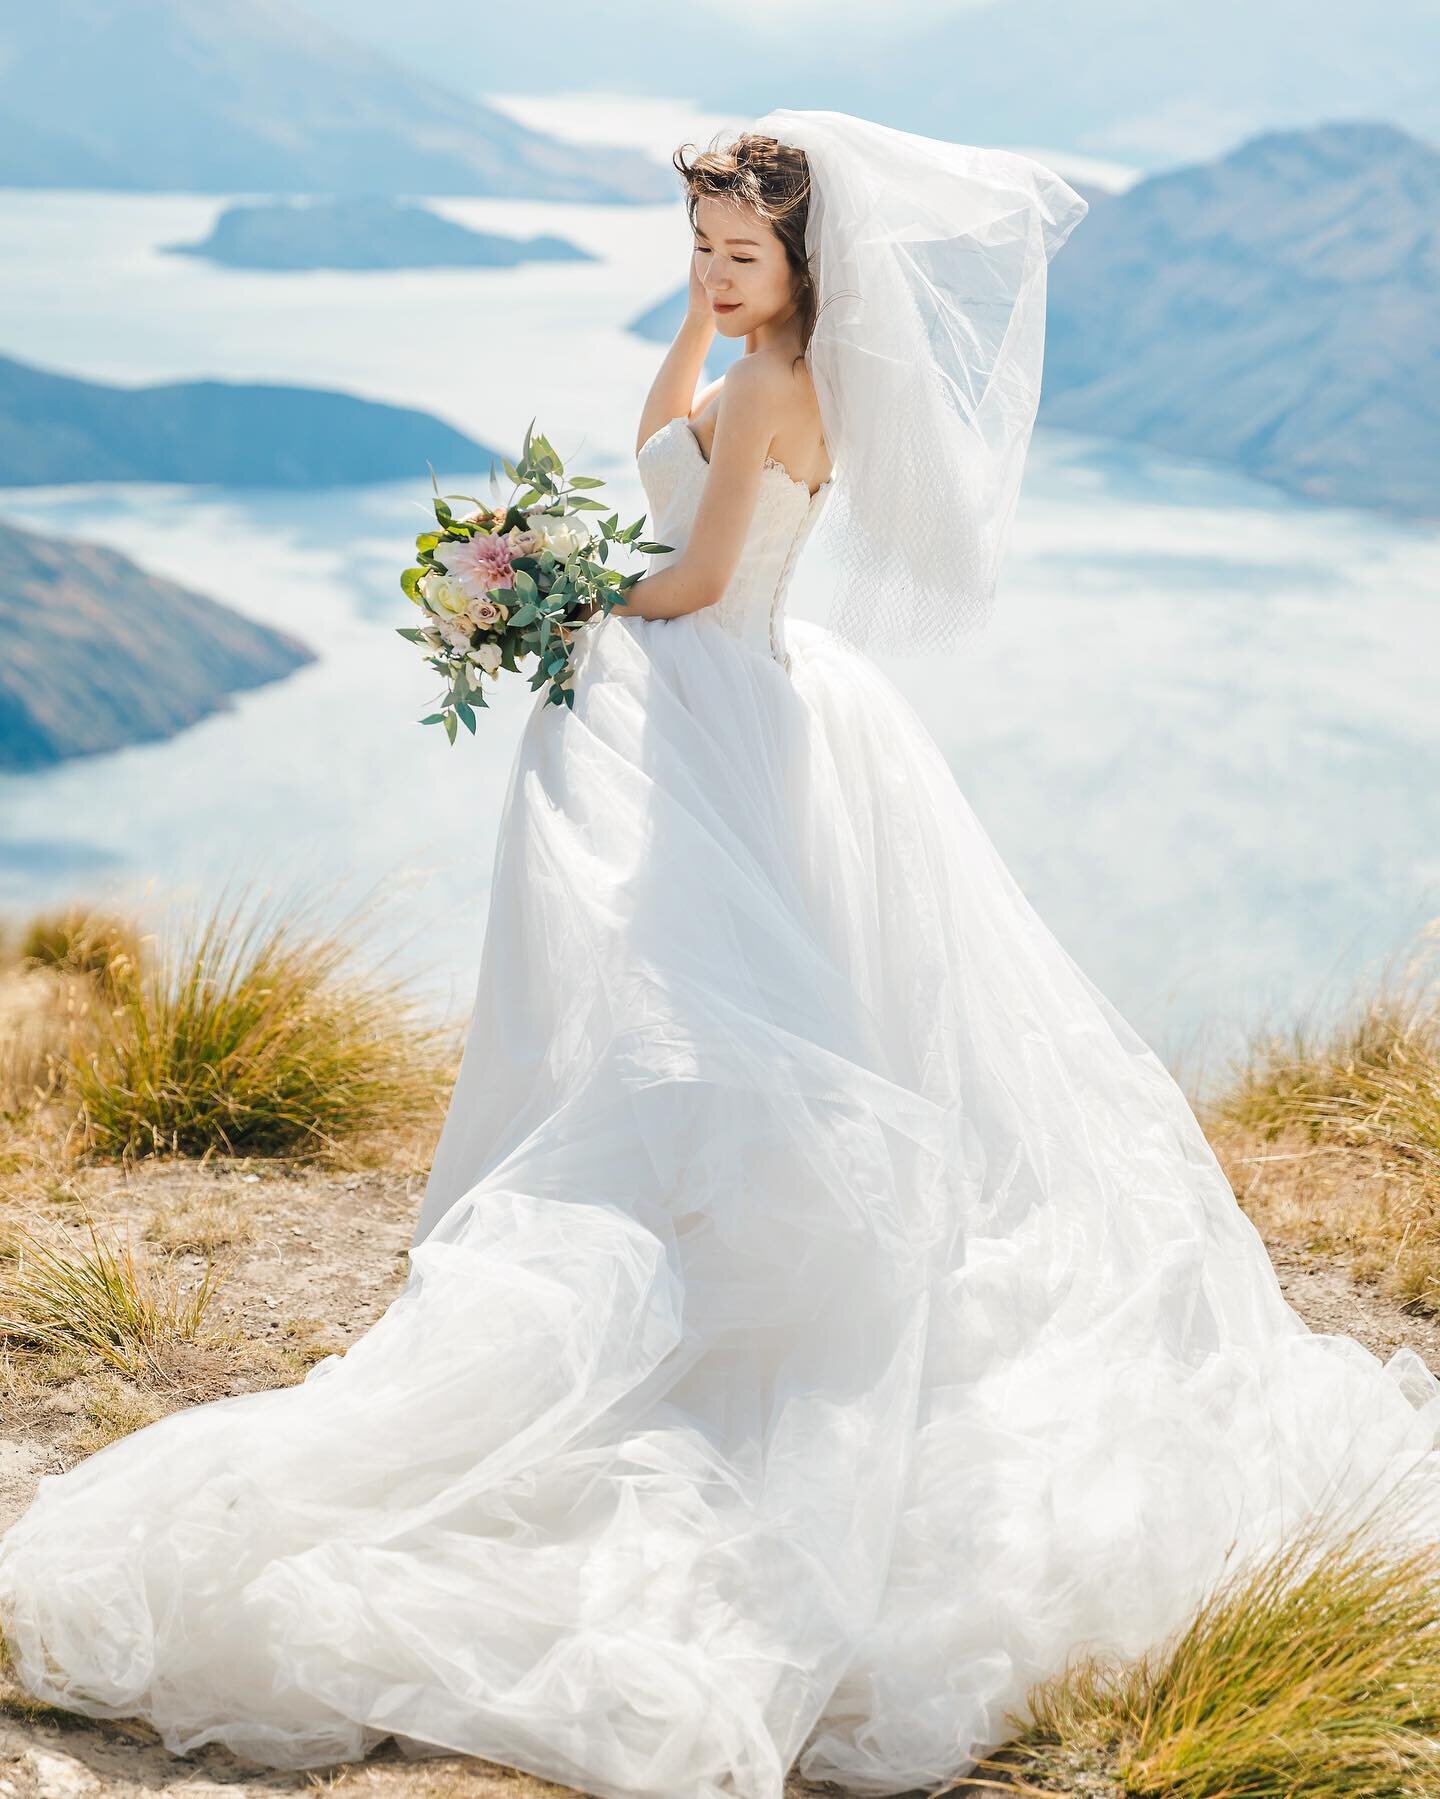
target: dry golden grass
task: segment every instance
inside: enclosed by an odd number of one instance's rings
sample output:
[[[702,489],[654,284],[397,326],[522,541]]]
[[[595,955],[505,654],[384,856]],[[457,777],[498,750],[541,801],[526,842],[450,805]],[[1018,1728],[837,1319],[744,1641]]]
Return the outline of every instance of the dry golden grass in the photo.
[[[310,905],[291,894],[269,904],[243,892],[156,934],[83,909],[31,920],[21,933],[21,955],[0,968],[0,1174],[25,1178],[66,1161],[209,1154],[342,1158],[437,1125],[451,1084],[458,1045],[455,1026],[429,1021],[408,985],[361,961],[367,909],[328,930],[311,921]]]
[[[223,900],[143,958],[116,971],[114,1005],[95,1008],[89,1039],[68,1056],[63,1074],[77,1102],[86,1150],[103,1155],[320,1152],[368,1131],[392,1129],[436,1107],[449,1034],[424,1022],[403,983],[357,970],[354,945],[344,932],[309,928],[292,900],[273,906]]]
[[[1243,1205],[1265,1235],[1345,1258],[1360,1277],[1380,1280],[1397,1298],[1429,1311],[1440,1310],[1440,954],[1439,920],[1425,931],[1405,965],[1384,971],[1373,989],[1355,994],[1336,1019],[1261,1036],[1233,1070],[1226,1088],[1200,1111],[1208,1135]]]
[[[117,971],[127,964],[138,963],[141,953],[141,935],[133,921],[82,905],[73,905],[57,911],[34,914],[27,921],[19,937],[18,956],[22,966],[90,976],[103,987],[108,987]]]
[[[190,1191],[154,1209],[144,1229],[145,1240],[171,1255],[192,1254],[211,1257],[222,1251],[234,1250],[254,1240],[257,1220],[235,1193],[207,1194]]]
[[[1415,1799],[1440,1792],[1440,1540],[1419,1504],[1433,1475],[1397,1484],[1367,1507],[1324,1508],[1270,1554],[1251,1559],[1213,1587],[1185,1628],[1162,1649],[1134,1661],[1086,1656],[1029,1695],[1030,1722],[996,1764],[946,1792],[1007,1791],[1121,1796],[1131,1799]]]
[[[165,1355],[174,1345],[201,1341],[205,1315],[218,1283],[217,1265],[211,1260],[193,1286],[177,1275],[170,1263],[137,1260],[127,1231],[121,1238],[101,1231],[87,1218],[88,1248],[48,1240],[26,1224],[13,1223],[5,1233],[0,1271],[0,1339],[10,1351],[79,1351],[133,1379],[167,1379]]]

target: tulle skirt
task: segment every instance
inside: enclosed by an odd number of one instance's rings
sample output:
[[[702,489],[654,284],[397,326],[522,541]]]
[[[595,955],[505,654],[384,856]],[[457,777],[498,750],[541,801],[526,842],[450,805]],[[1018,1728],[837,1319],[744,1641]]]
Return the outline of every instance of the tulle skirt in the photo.
[[[1290,1308],[1183,1095],[1162,1064],[1049,933],[1003,865],[917,715],[886,677],[818,625],[789,624],[790,671],[701,613],[674,621],[596,620],[583,636],[573,713],[536,701],[508,778],[475,1011],[402,1292],[364,1337],[291,1389],[222,1399],[167,1417],[43,1483],[0,1545],[0,1618],[27,1688],[91,1716],[144,1715],[177,1753],[214,1740],[264,1764],[293,1769],[356,1758],[390,1735],[410,1754],[462,1750],[615,1799],[777,1799],[789,1768],[862,1794],[890,1794],[956,1777],[1011,1734],[1029,1687],[1086,1648],[1138,1655],[1181,1625],[1208,1585],[1328,1504],[1435,1468],[1440,1388],[1413,1351],[1382,1362],[1350,1338],[1311,1333]]]

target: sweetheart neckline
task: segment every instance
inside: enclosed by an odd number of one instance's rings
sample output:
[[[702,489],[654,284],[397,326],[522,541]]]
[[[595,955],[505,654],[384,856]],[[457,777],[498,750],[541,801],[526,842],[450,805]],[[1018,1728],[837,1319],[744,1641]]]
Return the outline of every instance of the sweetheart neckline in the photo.
[[[807,511],[833,483],[834,475],[830,477],[811,493],[806,482],[793,475],[777,458],[767,457],[762,465],[762,470],[772,469],[807,496]],[[686,418],[676,415],[647,439],[642,451],[671,424],[680,424],[702,465],[708,468],[709,462],[697,437]]]

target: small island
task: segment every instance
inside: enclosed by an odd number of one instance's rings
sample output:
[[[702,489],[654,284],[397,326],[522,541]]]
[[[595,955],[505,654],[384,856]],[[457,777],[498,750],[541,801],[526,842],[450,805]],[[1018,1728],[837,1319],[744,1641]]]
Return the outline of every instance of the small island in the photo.
[[[428,480],[428,468],[478,471],[502,460],[502,455],[425,412],[336,391],[271,383],[211,380],[166,382],[126,387],[74,377],[0,356],[0,487],[106,481],[153,481],[299,489],[403,479]]]
[[[314,651],[289,634],[252,621],[201,593],[147,572],[121,553],[95,543],[44,536],[0,522],[0,773],[27,773],[73,758],[170,737],[232,703],[231,695],[284,677],[317,658]]]
[[[204,240],[162,246],[170,254],[190,256],[229,268],[278,271],[339,270],[355,272],[452,268],[504,269],[535,262],[592,262],[599,259],[564,238],[545,234],[524,238],[473,230],[423,206],[378,196],[337,197],[294,200],[284,198],[224,208]]]

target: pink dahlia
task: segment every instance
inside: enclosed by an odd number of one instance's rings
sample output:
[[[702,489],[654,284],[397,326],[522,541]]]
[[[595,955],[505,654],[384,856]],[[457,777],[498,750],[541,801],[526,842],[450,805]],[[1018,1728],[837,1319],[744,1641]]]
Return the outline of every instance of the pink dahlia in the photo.
[[[434,554],[451,578],[474,597],[481,598],[488,589],[513,587],[512,548],[507,538],[478,533],[468,539],[442,542],[436,546]]]

